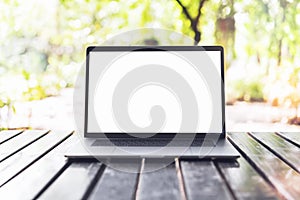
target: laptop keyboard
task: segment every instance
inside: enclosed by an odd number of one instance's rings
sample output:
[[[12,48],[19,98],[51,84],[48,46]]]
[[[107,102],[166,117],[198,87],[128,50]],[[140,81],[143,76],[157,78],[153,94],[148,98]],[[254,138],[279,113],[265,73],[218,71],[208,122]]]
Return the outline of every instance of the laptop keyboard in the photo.
[[[190,140],[186,140],[180,139],[180,141],[172,141],[172,139],[156,138],[147,139],[143,138],[123,139],[117,138],[119,139],[114,138],[113,139],[109,139],[109,142],[106,138],[105,140],[97,139],[92,143],[92,146],[112,146],[112,142],[115,146],[148,146],[152,147],[161,146],[166,146],[169,144],[172,146],[186,146],[190,144]],[[190,146],[214,146],[216,142],[211,140],[205,140],[202,138],[198,139],[195,139]]]

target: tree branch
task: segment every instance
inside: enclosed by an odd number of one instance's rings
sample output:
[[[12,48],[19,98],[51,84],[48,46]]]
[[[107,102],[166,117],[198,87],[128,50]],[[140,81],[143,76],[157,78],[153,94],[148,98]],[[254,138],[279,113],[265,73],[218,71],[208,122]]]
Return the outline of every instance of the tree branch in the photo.
[[[176,0],[176,1],[181,7],[183,11],[183,12],[188,19],[191,23],[191,27],[195,34],[194,39],[194,45],[197,45],[201,39],[201,33],[198,29],[198,26],[200,18],[202,13],[201,11],[204,5],[204,3],[208,0],[199,0],[198,12],[196,17],[194,19],[189,12],[188,13],[187,7],[182,4],[181,0]]]
[[[200,17],[202,13],[201,11],[204,5],[204,3],[208,0],[200,0],[198,9],[198,13],[195,19],[195,23],[198,24]]]
[[[193,19],[189,13],[187,9],[182,3],[180,0],[176,0],[177,2],[181,7],[183,11],[186,16],[190,21],[192,24],[194,20]]]

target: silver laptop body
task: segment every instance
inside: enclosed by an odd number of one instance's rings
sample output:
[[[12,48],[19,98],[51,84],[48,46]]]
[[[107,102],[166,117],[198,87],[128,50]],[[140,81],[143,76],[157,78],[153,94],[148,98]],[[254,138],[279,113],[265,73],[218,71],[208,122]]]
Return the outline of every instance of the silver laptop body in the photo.
[[[224,83],[224,49],[220,46],[92,46],[87,48],[86,56],[84,105],[84,121],[82,130],[77,131],[79,142],[70,149],[66,155],[70,159],[78,159],[96,157],[110,158],[117,157],[151,157],[155,158],[174,157],[180,157],[184,159],[197,158],[218,158],[235,159],[240,155],[226,138]]]

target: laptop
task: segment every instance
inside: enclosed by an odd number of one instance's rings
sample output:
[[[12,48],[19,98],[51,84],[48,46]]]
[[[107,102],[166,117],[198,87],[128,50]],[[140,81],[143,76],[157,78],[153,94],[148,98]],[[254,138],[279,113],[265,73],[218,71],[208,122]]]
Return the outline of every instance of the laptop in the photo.
[[[224,49],[220,46],[89,46],[86,52],[86,66],[84,72],[84,104],[83,117],[79,121],[83,123],[82,129],[76,131],[81,141],[70,149],[65,156],[71,159],[99,157],[108,158],[120,157],[157,158],[177,157],[191,159],[198,158],[225,159],[235,159],[239,157],[239,153],[226,138],[224,83]]]

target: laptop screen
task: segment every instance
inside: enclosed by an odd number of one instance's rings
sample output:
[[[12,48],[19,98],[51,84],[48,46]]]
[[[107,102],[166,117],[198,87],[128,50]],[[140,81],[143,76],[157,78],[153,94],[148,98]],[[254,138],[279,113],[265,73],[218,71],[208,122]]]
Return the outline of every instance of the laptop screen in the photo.
[[[222,133],[223,124],[222,95],[222,78],[221,74],[222,62],[221,58],[222,52],[220,49],[205,51],[186,50],[158,51],[116,51],[90,50],[88,58],[88,97],[86,117],[86,129],[87,133],[146,133],[150,132],[161,133]]]

